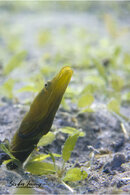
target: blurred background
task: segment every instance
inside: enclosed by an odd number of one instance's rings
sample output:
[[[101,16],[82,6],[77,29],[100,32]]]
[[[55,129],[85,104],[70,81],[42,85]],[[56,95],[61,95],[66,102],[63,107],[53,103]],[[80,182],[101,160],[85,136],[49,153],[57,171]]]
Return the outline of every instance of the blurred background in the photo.
[[[101,104],[122,117],[127,120],[128,118],[128,107],[130,100],[130,79],[130,46],[129,42],[130,34],[130,2],[102,1],[97,2],[93,1],[80,1],[46,1],[40,2],[30,1],[32,2],[18,1],[12,2],[0,2],[0,104],[2,105],[7,102],[26,104],[30,104],[35,95],[44,85],[47,80],[52,78],[64,65],[73,67],[74,73],[71,83],[66,92],[65,97],[61,103],[64,108],[69,110],[72,105],[77,107],[82,112],[93,112]]]

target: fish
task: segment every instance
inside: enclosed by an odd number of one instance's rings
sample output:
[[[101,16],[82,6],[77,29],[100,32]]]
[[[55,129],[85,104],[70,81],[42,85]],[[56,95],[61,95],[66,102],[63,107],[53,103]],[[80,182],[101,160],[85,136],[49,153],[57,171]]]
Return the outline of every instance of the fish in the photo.
[[[31,153],[36,147],[38,143],[42,136],[47,134],[50,130],[56,113],[58,109],[66,89],[71,79],[73,72],[73,70],[68,66],[64,66],[60,71],[52,80],[47,82],[43,88],[34,99],[31,105],[29,110],[25,115],[20,125],[20,126],[14,135],[11,141],[9,149],[12,155],[22,163],[26,160]]]

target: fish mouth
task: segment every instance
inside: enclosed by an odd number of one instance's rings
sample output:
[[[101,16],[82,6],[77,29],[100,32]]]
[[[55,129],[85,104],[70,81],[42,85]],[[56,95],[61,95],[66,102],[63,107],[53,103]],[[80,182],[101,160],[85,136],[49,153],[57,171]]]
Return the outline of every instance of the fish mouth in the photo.
[[[57,108],[59,105],[63,96],[68,85],[71,79],[73,72],[73,70],[68,66],[64,67],[63,67],[60,72],[55,76],[57,77],[54,77],[52,81],[53,85],[53,88],[51,93],[48,99],[48,103],[50,104],[52,108],[51,111],[52,109],[54,110],[56,109],[57,111]]]
[[[53,79],[57,79],[55,81],[56,85],[55,90],[58,90],[60,92],[65,91],[69,83],[73,73],[73,71],[70,67],[66,66],[67,67],[63,67],[56,77]]]

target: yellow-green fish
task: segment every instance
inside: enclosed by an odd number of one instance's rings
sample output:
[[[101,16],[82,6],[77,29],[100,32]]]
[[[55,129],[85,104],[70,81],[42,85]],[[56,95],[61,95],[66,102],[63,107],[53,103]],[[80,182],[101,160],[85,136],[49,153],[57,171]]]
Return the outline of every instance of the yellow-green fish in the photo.
[[[43,135],[47,134],[51,127],[56,113],[61,101],[63,96],[72,76],[73,72],[71,68],[67,66],[62,68],[58,74],[50,81],[48,81],[45,85],[45,86],[38,94],[35,98],[30,107],[30,109],[23,119],[19,128],[12,139],[10,146],[10,151],[14,156],[15,158],[19,160],[23,163],[27,158],[36,146],[40,139]]]

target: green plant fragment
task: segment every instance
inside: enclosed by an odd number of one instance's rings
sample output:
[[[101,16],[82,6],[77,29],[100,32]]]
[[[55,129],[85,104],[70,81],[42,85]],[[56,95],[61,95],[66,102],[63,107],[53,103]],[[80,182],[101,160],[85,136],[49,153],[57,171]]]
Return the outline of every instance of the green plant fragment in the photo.
[[[11,159],[16,159],[10,152],[6,147],[4,144],[0,144],[0,147],[2,150],[3,151],[10,156]]]
[[[82,180],[86,179],[88,177],[88,173],[86,171],[82,170],[81,169],[81,174]]]
[[[62,152],[62,157],[65,162],[67,162],[69,159],[74,148],[76,143],[79,136],[79,133],[75,133],[74,135],[70,135],[67,139],[63,147]]]
[[[0,144],[0,148],[7,154],[9,155],[11,159],[5,160],[3,163],[3,164],[7,164],[12,161],[15,165],[20,166],[21,162],[20,164],[20,161],[13,156],[8,149],[9,148],[5,148],[7,147],[3,144]]]
[[[50,154],[39,154],[39,155],[32,157],[30,161],[28,162],[32,162],[39,161],[39,162],[45,160],[46,158],[50,158]],[[53,156],[57,157],[61,157],[61,154],[52,153]]]
[[[51,154],[56,157],[61,157],[61,154],[53,153]]]
[[[29,172],[34,175],[41,175],[54,174],[56,171],[53,164],[45,162],[30,162],[25,165],[25,169],[28,173]]]
[[[111,100],[107,105],[107,109],[110,111],[112,111],[118,114],[120,113],[120,103],[115,99]]]
[[[65,181],[69,181],[73,182],[82,180],[86,178],[87,178],[88,175],[86,171],[82,170],[79,168],[72,168],[70,169],[66,172],[65,178],[64,176],[63,180]]]
[[[69,127],[64,127],[59,129],[60,132],[65,133],[71,135],[75,133],[79,133],[80,138],[81,137],[84,137],[85,136],[85,132],[80,131],[75,128],[71,127],[67,126]]]
[[[29,162],[42,161],[51,156],[48,154],[40,154],[38,155],[37,155],[31,158],[31,160],[29,160]]]
[[[11,72],[16,68],[21,65],[21,64],[27,55],[27,52],[26,51],[22,51],[20,52],[11,58],[7,65],[4,67],[3,73],[6,75],[7,75]]]
[[[40,33],[39,31],[38,38],[38,44],[39,46],[43,46],[48,43],[50,42],[51,38],[51,33],[48,31],[41,31]]]
[[[100,62],[98,62],[95,58],[94,60],[95,66],[96,66],[100,76],[102,76],[105,80],[106,78],[105,69],[104,68]]]
[[[54,67],[50,66],[52,67],[48,66],[45,65],[41,67],[40,72],[40,73],[45,75],[46,76],[50,75],[50,74],[55,72],[55,71]],[[45,55],[44,57],[46,58]]]
[[[6,165],[7,164],[12,161],[14,160],[12,159],[8,159],[10,160],[6,160],[2,163]]]
[[[126,70],[127,71],[129,71],[130,73],[130,54],[128,53],[126,53],[125,52],[123,61],[124,67]]]
[[[111,82],[112,87],[115,91],[119,91],[123,88],[124,84],[124,80],[119,76],[115,75],[113,75]]]
[[[23,87],[17,91],[21,93],[22,92],[38,92],[38,91],[34,86],[30,86],[28,85],[24,87]]]
[[[121,51],[121,47],[119,46],[118,45],[115,49],[114,54],[115,57],[118,57],[120,55]]]
[[[78,101],[78,107],[85,107],[89,106],[93,103],[94,99],[93,95],[92,95],[88,93],[86,93],[86,94],[80,97]]]
[[[9,98],[13,98],[13,89],[15,82],[14,80],[10,78],[11,79],[9,79],[3,84],[4,85],[0,87],[0,93],[5,96]]]
[[[42,137],[38,143],[37,147],[38,145],[38,147],[41,146],[45,146],[52,143],[54,141],[55,137],[54,133],[50,132],[49,131],[46,135],[42,136]]]
[[[91,108],[90,107],[86,108],[82,110],[81,109],[81,113],[82,113],[86,112],[91,113],[95,111]]]
[[[9,50],[15,52],[20,48],[21,44],[21,39],[20,41],[19,37],[15,36],[13,37],[12,35],[8,42],[8,46],[7,44]]]
[[[108,31],[110,35],[114,38],[117,36],[117,27],[116,23],[111,16],[112,15],[106,14],[104,17],[105,24]]]
[[[126,92],[128,93],[125,93],[122,97],[123,100],[127,102],[130,102],[130,92]]]
[[[89,76],[85,78],[86,83],[95,85],[96,86],[100,88],[102,88],[100,87],[104,88],[106,84],[105,85],[105,80],[101,77],[100,76],[92,75],[93,76]]]
[[[74,98],[76,94],[74,90],[69,87],[68,87],[66,91],[65,97],[73,99]]]
[[[95,84],[89,84],[85,87],[84,88],[81,93],[82,94],[90,93],[90,94],[95,92],[98,88],[99,87]]]
[[[54,155],[50,152],[49,154],[55,166],[55,159]]]

